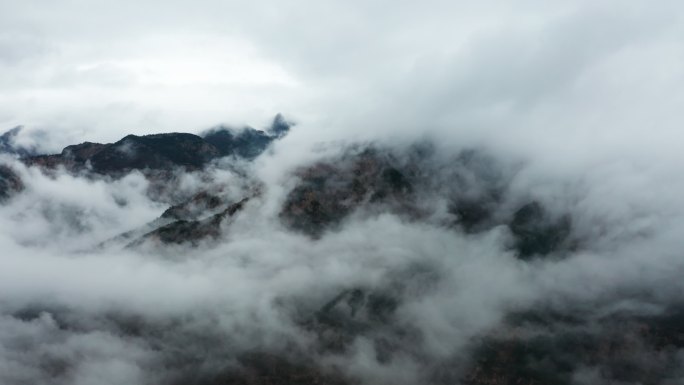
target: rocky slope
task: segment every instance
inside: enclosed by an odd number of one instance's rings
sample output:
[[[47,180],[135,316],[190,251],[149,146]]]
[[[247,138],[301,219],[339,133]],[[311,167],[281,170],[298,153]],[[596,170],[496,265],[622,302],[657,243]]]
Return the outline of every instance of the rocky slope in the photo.
[[[21,180],[19,176],[9,167],[0,164],[0,202],[6,200],[23,189],[23,185]]]
[[[252,160],[266,150],[273,141],[283,138],[289,131],[291,124],[279,113],[265,132],[249,127],[238,129],[221,126],[208,130],[200,136],[187,133],[169,133],[139,136],[129,135],[114,143],[107,144],[88,142],[66,146],[60,154],[35,154],[35,150],[31,150],[15,145],[16,138],[22,131],[22,127],[13,128],[0,136],[0,153],[19,158],[27,167],[37,167],[47,173],[52,173],[61,168],[72,174],[96,179],[101,177],[120,178],[133,171],[140,171],[152,184],[150,188],[150,197],[165,200],[164,196],[172,192],[178,172],[185,173],[204,170],[212,162],[224,157],[232,157]],[[0,197],[5,200],[21,189],[22,184],[18,175],[6,166],[2,167],[0,178]]]
[[[264,151],[272,141],[283,137],[290,128],[279,114],[268,133],[248,127],[236,131],[226,127],[219,127],[211,130],[200,136],[184,133],[175,133],[148,135],[143,136],[129,135],[114,143],[106,144],[87,142],[66,147],[60,154],[29,156],[23,159],[28,166],[37,166],[47,169],[54,169],[60,166],[73,173],[90,172],[101,175],[118,176],[134,170],[147,171],[167,171],[179,167],[189,171],[201,169],[213,160],[227,156],[235,156],[249,159],[253,159]]]
[[[0,136],[0,153],[10,154],[18,156],[23,157],[34,155],[36,151],[34,148],[22,146],[21,144],[16,143],[18,135],[22,132],[23,128],[22,126],[18,126],[14,128],[7,131]]]
[[[499,225],[506,225],[514,237],[512,246],[523,259],[555,253],[572,247],[572,221],[569,214],[549,213],[540,202],[532,200],[516,204],[513,212],[505,213],[506,187],[504,180],[491,180],[485,159],[477,159],[477,155],[467,151],[444,163],[430,156],[429,150],[413,147],[400,154],[395,151],[370,146],[360,149],[356,148],[337,159],[322,162],[299,170],[297,175],[301,181],[288,195],[280,215],[285,224],[294,230],[317,237],[340,224],[356,210],[394,213],[410,221],[428,221],[433,213],[429,200],[446,199],[451,221],[458,231],[472,233],[483,232]]]
[[[406,314],[408,305],[435,299],[429,295],[444,283],[439,267],[418,264],[391,272],[373,286],[351,284],[308,296],[279,298],[272,306],[280,308],[284,320],[278,327],[294,329],[306,342],[286,337],[260,347],[233,348],[231,337],[214,333],[213,328],[190,329],[180,320],[142,320],[116,313],[88,323],[62,309],[19,309],[11,317],[34,322],[45,310],[54,315],[59,329],[93,332],[103,325],[112,333],[140,343],[164,358],[155,364],[166,369],[159,383],[209,385],[250,384],[362,384],[370,381],[349,372],[341,363],[359,351],[359,344],[368,343],[372,364],[384,368],[410,361],[417,369],[420,384],[528,384],[532,385],[604,383],[625,384],[677,384],[684,376],[681,365],[684,352],[684,312],[679,304],[667,303],[655,293],[630,293],[631,299],[654,305],[657,311],[612,308],[609,302],[618,298],[597,298],[595,303],[554,303],[512,304],[502,320],[467,337],[458,353],[437,355],[427,346],[436,343]],[[573,213],[560,210],[531,193],[523,196],[514,191],[507,167],[481,151],[468,150],[446,155],[437,153],[433,144],[419,143],[411,146],[353,145],[333,157],[297,168],[291,176],[296,182],[278,209],[277,220],[285,230],[300,235],[313,244],[337,233],[354,221],[390,214],[405,222],[445,229],[455,237],[479,237],[494,232],[502,233],[513,264],[525,270],[537,264],[561,262],[586,246]],[[199,136],[179,133],[126,137],[112,144],[85,143],[66,147],[61,154],[24,157],[26,165],[48,169],[62,167],[77,175],[119,177],[133,170],[143,170],[148,177],[180,168],[186,172],[201,170],[218,158],[228,156],[252,160],[288,131],[289,126],[280,115],[267,132],[248,129],[237,132],[220,127]],[[263,192],[260,187],[248,190],[238,199],[219,188],[200,191],[168,207],[158,219],[102,245],[117,243],[130,249],[180,247],[189,252],[222,243],[237,217],[248,214],[246,206],[259,204]],[[21,181],[11,169],[0,166],[0,200],[21,189]],[[50,361],[44,365],[58,376],[69,369]],[[444,351],[449,351],[451,341],[441,341]]]

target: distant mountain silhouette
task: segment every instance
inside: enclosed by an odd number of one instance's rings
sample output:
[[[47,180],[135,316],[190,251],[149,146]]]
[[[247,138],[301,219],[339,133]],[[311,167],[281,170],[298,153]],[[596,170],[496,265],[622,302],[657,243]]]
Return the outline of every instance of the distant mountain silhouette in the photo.
[[[424,349],[426,338],[412,319],[403,317],[407,302],[441,284],[439,267],[417,264],[391,274],[371,286],[340,284],[321,296],[284,304],[282,317],[289,317],[287,327],[300,331],[311,345],[299,350],[300,342],[284,341],[285,350],[226,351],[223,339],[182,337],[183,346],[168,346],[167,335],[183,333],[169,325],[162,328],[119,319],[106,320],[120,335],[145,338],[165,350],[171,363],[184,366],[168,384],[226,385],[231,384],[359,384],[344,368],[325,367],[318,358],[350,357],[357,353],[360,341],[372,348],[370,358],[388,367],[409,357],[420,366],[423,383],[480,385],[547,384],[575,384],[574,375],[585,368],[601,367],[601,376],[611,383],[669,384],[681,374],[681,353],[684,348],[684,307],[673,303],[647,315],[620,306],[608,312],[592,310],[592,304],[579,308],[564,304],[560,310],[551,303],[528,305],[512,304],[500,322],[460,343],[466,346],[455,356],[431,357]],[[440,157],[431,143],[392,147],[363,143],[341,149],[340,154],[305,165],[293,172],[292,183],[277,214],[278,224],[313,243],[363,217],[390,213],[400,221],[438,227],[440,232],[457,237],[501,236],[505,240],[491,248],[523,269],[538,264],[552,263],[571,257],[572,251],[583,246],[573,215],[534,196],[514,194],[502,165],[479,150],[465,150]],[[132,170],[159,171],[162,179],[169,170],[197,171],[221,156],[252,160],[289,131],[291,124],[278,114],[268,130],[215,128],[200,135],[173,133],[141,136],[129,135],[110,145],[87,142],[66,147],[60,154],[24,157],[25,164],[51,169],[60,166],[71,172],[100,176],[117,176]],[[234,219],[250,214],[251,205],[259,205],[260,187],[232,199],[222,188],[194,192],[169,204],[157,219],[102,244],[133,248],[151,247],[196,250],[228,241],[230,231],[243,222]],[[10,167],[0,166],[0,201],[23,189],[20,178]],[[207,357],[220,361],[215,365],[204,365]],[[25,312],[18,315],[30,320],[33,313]],[[483,288],[491,277],[482,275]],[[448,352],[450,341],[440,342]],[[185,351],[186,343],[197,344]]]
[[[35,149],[31,148],[27,148],[20,145],[16,143],[16,139],[23,129],[23,126],[17,126],[0,135],[0,154],[4,153],[18,156],[23,157],[33,155],[35,154]]]
[[[20,191],[24,188],[23,184],[19,176],[9,167],[0,164],[0,202],[7,200],[9,198],[16,193]]]
[[[71,172],[88,172],[113,176],[121,175],[133,170],[150,171],[158,170],[167,171],[177,167],[193,170],[200,169],[213,160],[221,157],[230,156],[251,160],[259,155],[275,140],[282,138],[289,130],[290,125],[279,114],[274,120],[274,126],[268,129],[270,133],[247,127],[238,131],[222,126],[208,131],[200,136],[187,133],[169,133],[139,136],[129,135],[114,143],[106,144],[87,142],[66,147],[60,154],[28,156],[23,159],[28,166],[38,166],[47,169],[54,169],[60,166]]]

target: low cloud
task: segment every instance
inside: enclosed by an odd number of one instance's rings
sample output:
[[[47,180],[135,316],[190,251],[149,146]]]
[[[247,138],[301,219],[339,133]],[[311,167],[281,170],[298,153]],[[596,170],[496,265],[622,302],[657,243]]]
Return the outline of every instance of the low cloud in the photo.
[[[517,206],[534,198],[553,212],[570,214],[581,245],[561,259],[521,261],[510,248],[511,233],[501,224],[474,235],[446,225],[440,201],[423,202],[437,213],[421,222],[371,209],[358,211],[316,240],[287,228],[278,217],[287,195],[300,179],[292,176],[299,167],[340,156],[339,148],[291,157],[299,145],[296,136],[287,138],[238,173],[222,167],[180,177],[181,192],[175,199],[226,184],[226,194],[238,199],[246,190],[235,186],[260,184],[261,193],[223,227],[221,240],[196,247],[121,249],[119,244],[91,249],[105,240],[154,220],[169,206],[148,196],[148,182],[137,172],[117,180],[88,180],[60,172],[50,177],[12,162],[27,187],[2,208],[2,296],[3,370],[6,382],[37,381],[56,384],[93,381],[93,373],[108,373],[102,383],[146,383],[222,371],[238,364],[239,355],[255,351],[280,352],[289,344],[324,368],[334,368],[365,383],[431,382],[436,363],[459,361],[447,372],[459,376],[465,373],[474,340],[504,326],[512,313],[538,308],[581,308],[595,315],[627,310],[646,315],[678,303],[680,264],[677,257],[682,219],[677,196],[667,193],[672,185],[660,184],[658,191],[638,194],[634,187],[653,186],[660,174],[620,172],[610,162],[581,176],[573,173],[547,174],[543,165],[520,159],[493,156],[481,169],[454,162],[449,147],[440,147],[432,164],[438,195],[417,195],[428,199],[448,192],[450,174],[471,175],[471,183],[482,183],[483,174],[501,180],[506,191],[497,215],[508,217]],[[330,333],[347,333],[327,324],[321,309],[344,319],[353,294],[371,303],[386,295],[392,309],[381,324],[374,318],[358,318],[362,332],[353,332],[343,352],[313,353],[326,337],[307,326],[312,322]],[[184,364],[176,370],[163,368],[177,359]],[[402,154],[402,146],[396,143],[382,144]],[[25,355],[18,359],[16,346],[24,346]],[[592,375],[590,370],[576,373],[578,379]],[[474,197],[485,190],[473,189]]]
[[[0,206],[0,383],[97,384],[203,383],[281,356],[295,361],[306,375],[311,368],[365,383],[465,383],[478,365],[496,375],[488,360],[527,344],[531,368],[571,383],[631,383],[612,371],[621,364],[648,372],[641,382],[682,381],[680,345],[660,349],[659,333],[643,334],[642,323],[667,331],[681,304],[681,234],[684,229],[680,144],[681,67],[680,6],[673,1],[655,5],[634,1],[597,4],[581,1],[551,6],[541,2],[472,4],[435,1],[428,4],[350,2],[324,6],[305,0],[293,5],[205,1],[198,7],[149,1],[139,7],[125,2],[114,8],[84,7],[71,0],[38,6],[33,2],[0,5],[0,105],[0,126],[26,125],[16,143],[54,154],[67,145],[88,141],[113,142],[128,134],[202,131],[221,122],[265,128],[274,111],[291,112],[298,126],[252,162],[224,158],[197,172],[174,171],[161,187],[138,171],[119,178],[73,175],[61,169],[45,173],[6,155],[0,160],[20,176],[25,188]],[[362,200],[316,237],[288,226],[281,214],[293,190],[306,182],[308,168],[323,162],[341,175],[354,175],[354,156],[369,148],[379,151],[397,171],[415,170],[413,213],[400,212],[397,202]],[[220,194],[226,205],[250,198],[241,210],[221,221],[219,238],[197,244],[128,246],[130,242],[111,242],[123,233],[147,228],[169,208],[205,191]],[[546,258],[520,258],[510,224],[519,208],[537,203],[548,221],[570,220],[570,239]],[[599,354],[592,361],[558,362],[534,357],[536,346],[559,346],[580,358],[586,346],[566,345],[567,338],[623,348],[629,359],[618,364]],[[492,212],[483,225],[468,227],[451,205],[458,201],[488,200]],[[410,153],[428,142],[432,156],[417,163]]]

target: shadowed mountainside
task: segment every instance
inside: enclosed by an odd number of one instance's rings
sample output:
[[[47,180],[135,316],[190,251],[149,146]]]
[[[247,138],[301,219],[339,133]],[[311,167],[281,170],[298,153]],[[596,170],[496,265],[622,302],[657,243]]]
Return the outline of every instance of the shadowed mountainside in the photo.
[[[434,356],[427,347],[428,338],[414,320],[404,318],[408,306],[427,298],[445,279],[437,266],[425,264],[390,272],[374,286],[339,285],[325,292],[295,298],[283,297],[269,305],[279,309],[285,327],[293,328],[306,342],[285,337],[269,346],[233,347],[230,336],[218,335],[210,328],[188,328],[176,320],[144,320],[112,313],[90,323],[80,320],[76,312],[46,308],[24,308],[11,315],[16,319],[32,321],[49,313],[59,330],[92,331],[104,324],[113,333],[134,340],[162,357],[156,364],[164,368],[163,384],[229,385],[314,384],[361,384],[360,380],[336,363],[356,353],[361,343],[370,346],[367,360],[383,368],[409,360],[417,364],[420,384],[512,385],[584,384],[608,382],[619,384],[674,384],[684,376],[681,364],[684,350],[683,307],[660,303],[656,296],[641,296],[643,304],[660,309],[651,313],[613,309],[603,304],[559,308],[543,304],[512,307],[501,321],[465,340],[466,350],[454,355]],[[559,212],[533,194],[517,195],[511,189],[511,170],[482,151],[468,150],[453,154],[439,154],[429,142],[403,147],[383,147],[376,144],[359,144],[293,171],[294,187],[286,193],[277,215],[278,224],[314,243],[360,219],[391,213],[404,222],[439,227],[451,234],[467,237],[499,230],[508,242],[505,256],[521,266],[562,261],[583,247],[572,212]],[[155,177],[163,181],[170,169],[198,170],[222,156],[253,159],[290,128],[280,115],[267,132],[248,129],[238,132],[220,127],[200,136],[180,133],[125,137],[113,144],[84,143],[66,147],[61,154],[25,157],[25,164],[51,169],[61,166],[74,173],[118,176],[133,170],[159,171]],[[172,246],[184,250],[215,247],[231,229],[237,215],[247,215],[246,205],[258,204],[262,185],[235,198],[220,188],[203,190],[167,208],[155,221],[117,237],[114,241],[127,248]],[[8,167],[0,165],[0,200],[22,189],[21,179]],[[69,371],[57,357],[44,364],[58,377]],[[449,351],[449,341],[441,341],[445,351]]]
[[[20,191],[24,188],[23,184],[20,178],[11,168],[4,165],[0,165],[0,202],[4,201]]]
[[[35,154],[35,148],[25,147],[15,142],[19,134],[22,132],[23,128],[22,126],[18,126],[14,128],[7,131],[0,136],[0,154],[4,153],[22,157],[30,156]]]
[[[37,166],[49,170],[61,167],[72,173],[90,172],[101,175],[118,176],[134,170],[147,171],[167,171],[174,168],[181,167],[187,170],[196,170],[200,169],[215,159],[227,156],[252,159],[262,153],[272,142],[285,136],[291,126],[281,115],[277,115],[271,127],[266,132],[247,127],[237,130],[222,126],[208,131],[201,136],[185,133],[170,133],[139,136],[129,135],[114,143],[106,144],[87,142],[66,147],[60,154],[24,156],[22,161],[30,166]]]
[[[404,152],[372,146],[354,148],[335,159],[325,160],[297,171],[300,182],[288,195],[280,213],[281,220],[290,228],[317,238],[338,227],[354,212],[362,209],[366,212],[391,212],[409,221],[429,221],[435,208],[430,206],[432,200],[446,200],[451,223],[459,231],[474,233],[486,231],[500,225],[507,226],[514,238],[512,247],[523,260],[568,250],[572,245],[572,220],[569,214],[557,215],[548,211],[541,202],[531,199],[517,205],[512,213],[506,213],[507,183],[504,176],[497,176],[491,169],[499,166],[491,164],[492,160],[469,150],[445,162],[434,157],[428,145],[422,144],[407,148]]]

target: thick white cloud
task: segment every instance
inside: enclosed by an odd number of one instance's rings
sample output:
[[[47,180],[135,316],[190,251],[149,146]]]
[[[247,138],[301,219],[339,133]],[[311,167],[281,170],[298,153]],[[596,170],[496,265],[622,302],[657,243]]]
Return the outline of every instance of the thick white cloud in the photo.
[[[277,111],[293,114],[312,138],[323,138],[415,132],[433,128],[454,133],[458,139],[504,137],[507,142],[534,137],[536,146],[578,150],[588,141],[605,146],[631,146],[637,136],[666,146],[677,132],[682,70],[677,64],[684,52],[681,42],[681,5],[677,2],[608,1],[599,3],[579,0],[555,4],[540,1],[504,2],[431,1],[418,3],[411,2],[221,1],[194,2],[124,1],[113,4],[73,1],[4,3],[0,11],[0,85],[0,125],[67,129],[56,136],[70,140],[53,140],[55,148],[84,136],[100,141],[112,140],[128,132],[195,131],[222,121],[261,124]]]
[[[306,339],[293,329],[291,318],[298,311],[314,311],[345,288],[390,286],[408,270],[423,265],[441,274],[435,286],[409,288],[399,315],[424,335],[421,354],[442,358],[458,352],[472,336],[498,323],[508,310],[541,300],[560,303],[618,297],[625,287],[653,292],[665,302],[681,294],[681,233],[684,227],[681,169],[681,107],[684,97],[682,5],[675,1],[570,1],[566,2],[366,1],[122,1],[114,2],[26,0],[0,3],[0,128],[25,124],[29,130],[47,129],[47,136],[24,136],[52,152],[81,141],[113,141],[130,132],[197,131],[223,121],[264,126],[276,111],[292,115],[300,124],[249,170],[263,185],[263,196],[252,200],[225,230],[226,240],[214,248],[172,248],[159,254],[109,248],[90,253],[83,250],[156,218],[166,207],[146,197],[147,182],[136,173],[118,181],[90,181],[58,173],[54,179],[16,165],[27,188],[0,211],[0,380],[12,383],[41,379],[49,371],[35,361],[66,355],[74,370],[51,383],[147,383],[150,369],[163,366],[144,340],[115,335],[116,328],[102,321],[114,313],[138,317],[157,326],[181,320],[178,340],[168,339],[174,350],[187,336],[218,337],[235,347],[277,344],[284,335]],[[297,166],[338,151],[340,144],[377,138],[393,145],[425,136],[437,137],[439,151],[453,154],[465,147],[485,148],[510,164],[512,201],[538,198],[559,212],[571,212],[577,231],[589,244],[566,261],[521,263],[506,250],[507,232],[500,227],[480,236],[460,235],[432,224],[406,223],[391,215],[353,217],[346,227],[317,241],[284,230],[277,218],[284,196],[297,180],[290,173]],[[371,382],[415,380],[417,363],[408,356],[398,358],[390,369],[375,362],[369,341],[360,338],[349,357],[327,357]],[[231,198],[240,199],[245,181],[227,170],[218,170],[209,178],[227,186]],[[58,328],[61,307],[81,317],[79,331]],[[186,196],[205,183],[196,174],[184,178],[178,193]],[[46,312],[30,320],[18,320],[13,312],[34,306]]]

